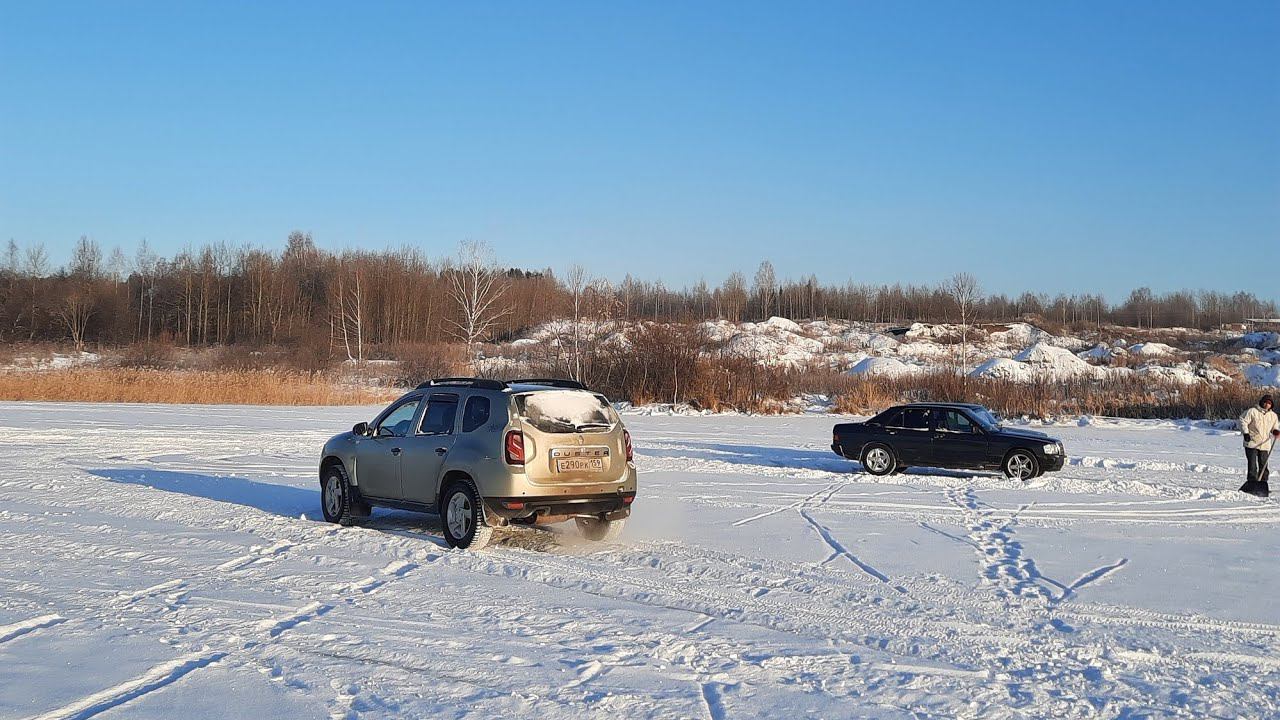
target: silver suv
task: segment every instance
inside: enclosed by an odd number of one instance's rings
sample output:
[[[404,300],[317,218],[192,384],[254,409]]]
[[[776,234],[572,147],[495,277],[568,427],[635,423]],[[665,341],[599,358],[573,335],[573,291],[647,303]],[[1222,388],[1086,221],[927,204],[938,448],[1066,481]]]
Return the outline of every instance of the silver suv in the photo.
[[[636,475],[630,435],[606,398],[575,381],[530,379],[507,382],[474,378],[444,378],[426,382],[389,405],[373,421],[331,438],[324,446],[319,469],[324,517],[329,521],[348,525],[378,506],[434,513],[441,517],[445,539],[453,547],[478,549],[488,544],[494,526],[546,524],[574,520],[582,535],[591,540],[610,540],[618,537],[636,495]]]

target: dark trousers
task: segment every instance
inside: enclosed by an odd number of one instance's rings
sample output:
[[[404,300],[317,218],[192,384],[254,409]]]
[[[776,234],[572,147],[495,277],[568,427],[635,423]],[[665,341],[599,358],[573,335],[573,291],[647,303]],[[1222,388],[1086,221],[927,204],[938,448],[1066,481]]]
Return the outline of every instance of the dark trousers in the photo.
[[[1268,461],[1269,453],[1263,450],[1245,447],[1247,462],[1247,481],[1239,490],[1252,494],[1265,496],[1269,494],[1268,480],[1270,471]]]

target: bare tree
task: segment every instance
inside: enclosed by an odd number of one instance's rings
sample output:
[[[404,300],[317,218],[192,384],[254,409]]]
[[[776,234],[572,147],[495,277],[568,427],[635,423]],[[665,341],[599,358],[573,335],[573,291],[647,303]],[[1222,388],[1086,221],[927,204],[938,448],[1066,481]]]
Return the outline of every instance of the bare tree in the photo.
[[[727,277],[720,291],[724,307],[724,318],[736,323],[742,319],[742,310],[746,300],[746,281],[741,272],[735,271]]]
[[[944,288],[959,309],[962,338],[962,364],[961,371],[967,385],[968,361],[968,351],[967,334],[970,321],[974,308],[981,296],[980,286],[976,278],[968,273],[961,272],[955,275],[947,281]]]
[[[70,334],[76,350],[81,351],[84,347],[84,336],[89,320],[94,313],[94,307],[92,299],[88,291],[77,288],[67,295],[58,309],[57,313]]]
[[[760,308],[760,319],[768,319],[773,313],[773,298],[777,288],[777,282],[774,268],[771,262],[767,260],[761,262],[755,275],[753,291],[757,297]]]
[[[581,341],[582,329],[581,324],[584,293],[589,283],[584,267],[575,264],[570,269],[565,278],[565,286],[570,295],[572,314],[572,324],[571,328],[573,347],[572,370],[572,378],[576,380],[582,380],[582,358]]]
[[[14,239],[10,238],[7,245],[4,264],[6,272],[12,276],[16,276],[20,272],[19,255],[19,248]]]
[[[126,279],[129,262],[124,252],[119,246],[114,246],[106,265],[106,272],[109,279],[116,283],[121,283]]]
[[[151,250],[148,241],[144,238],[140,243],[136,251],[134,262],[134,271],[138,276],[139,284],[138,307],[138,322],[135,334],[135,340],[143,336],[142,328],[145,310],[146,318],[146,340],[150,343],[154,321],[154,301],[158,258]]]
[[[29,281],[29,311],[28,316],[29,326],[29,339],[34,339],[39,329],[40,303],[40,293],[41,281],[48,275],[48,255],[42,243],[38,243],[27,248],[25,252],[25,273]]]
[[[362,258],[356,258],[351,269],[351,281],[347,283],[348,263],[344,261],[337,270],[337,283],[331,303],[333,310],[333,329],[334,341],[339,335],[348,360],[364,364],[364,331],[365,325]]]
[[[449,269],[449,293],[457,308],[459,317],[449,321],[457,338],[465,343],[468,361],[475,367],[476,359],[474,350],[476,343],[484,340],[501,320],[513,311],[506,298],[509,287],[506,278],[496,265],[491,248],[482,242],[465,241],[460,246],[457,258],[457,266]]]
[[[69,269],[71,275],[91,280],[101,277],[103,273],[103,258],[102,251],[98,243],[87,236],[81,236],[73,251]]]

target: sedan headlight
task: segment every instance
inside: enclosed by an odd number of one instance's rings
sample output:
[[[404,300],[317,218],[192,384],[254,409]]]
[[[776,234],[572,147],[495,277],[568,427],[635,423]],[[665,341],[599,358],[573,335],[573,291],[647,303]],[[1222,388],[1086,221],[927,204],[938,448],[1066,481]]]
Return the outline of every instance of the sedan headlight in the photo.
[[[1058,455],[1061,451],[1061,446],[1056,443],[1051,443],[1043,446],[1043,452],[1047,455]]]

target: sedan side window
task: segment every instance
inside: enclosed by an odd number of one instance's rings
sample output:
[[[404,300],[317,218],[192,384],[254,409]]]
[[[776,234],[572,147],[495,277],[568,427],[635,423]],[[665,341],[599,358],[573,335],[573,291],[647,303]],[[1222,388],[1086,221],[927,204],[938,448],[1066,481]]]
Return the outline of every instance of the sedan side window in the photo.
[[[973,423],[965,414],[955,411],[946,411],[944,414],[944,424],[943,429],[954,432],[969,434],[973,433]]]
[[[929,430],[930,409],[920,408],[907,408],[902,414],[901,426],[907,429],[924,430]]]
[[[377,429],[376,436],[393,436],[402,437],[409,433],[413,419],[418,409],[419,401],[415,399],[404,403],[397,407],[382,420]]]
[[[425,435],[443,435],[452,434],[458,408],[458,396],[444,395],[432,395],[423,416],[419,432]]]

